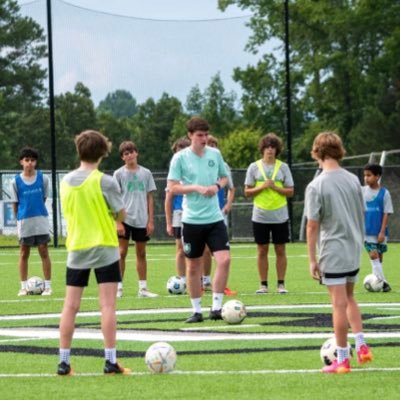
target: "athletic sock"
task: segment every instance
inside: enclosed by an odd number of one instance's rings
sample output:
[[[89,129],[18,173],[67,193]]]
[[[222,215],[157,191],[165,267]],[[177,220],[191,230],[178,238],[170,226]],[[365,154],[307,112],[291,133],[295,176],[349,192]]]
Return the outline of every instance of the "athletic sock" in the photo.
[[[384,281],[386,281],[384,276],[382,264],[380,260],[378,259],[372,259],[370,260],[372,267],[372,272],[380,279]]]
[[[116,348],[105,348],[105,359],[109,361],[113,364],[115,364],[117,361],[116,352]]]
[[[201,313],[201,298],[191,298],[191,302],[194,314],[195,313]]]
[[[60,348],[59,351],[59,357],[60,363],[64,362],[69,365],[70,365],[70,349],[64,349]]]
[[[138,281],[139,287],[140,290],[145,289],[147,289],[147,280],[140,280]]]
[[[213,293],[212,308],[213,312],[215,310],[220,310],[222,309],[222,305],[224,294],[225,293]]]
[[[359,332],[354,334],[355,341],[356,351],[359,351],[360,347],[365,344],[366,344],[365,341],[363,332]]]
[[[348,347],[343,347],[345,348],[339,347],[337,347],[337,361],[339,364],[343,362],[344,360],[349,358],[349,352]]]

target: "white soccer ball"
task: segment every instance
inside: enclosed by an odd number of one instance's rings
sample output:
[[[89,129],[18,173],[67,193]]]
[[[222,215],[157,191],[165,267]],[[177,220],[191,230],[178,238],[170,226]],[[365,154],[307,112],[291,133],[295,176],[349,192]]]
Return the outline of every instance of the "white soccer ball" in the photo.
[[[154,373],[168,373],[174,370],[176,364],[177,356],[175,349],[168,343],[164,342],[156,342],[150,346],[146,352],[145,357],[145,362],[149,370]]]
[[[320,352],[320,358],[324,365],[331,365],[334,360],[336,360],[337,356],[337,350],[336,339],[335,337],[331,337],[325,341],[321,347]],[[349,358],[353,357],[352,356],[352,348],[349,342],[347,345],[349,349]]]
[[[40,295],[44,290],[44,282],[40,277],[34,276],[30,278],[29,278],[27,282],[27,286],[26,288],[28,293],[32,295]]]
[[[185,280],[181,277],[177,276],[173,276],[168,279],[166,287],[169,293],[178,295],[183,294],[186,292],[186,285]]]
[[[370,292],[378,292],[382,290],[384,282],[380,279],[374,274],[368,274],[364,279],[363,284],[366,290]]]
[[[237,300],[229,300],[223,305],[221,313],[223,320],[229,324],[239,324],[243,321],[247,314],[246,309],[244,305],[241,301]]]

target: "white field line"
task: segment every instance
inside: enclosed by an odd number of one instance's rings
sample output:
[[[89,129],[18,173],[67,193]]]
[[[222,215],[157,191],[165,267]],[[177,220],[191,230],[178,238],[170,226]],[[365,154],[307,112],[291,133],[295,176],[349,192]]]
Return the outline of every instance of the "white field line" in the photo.
[[[165,341],[170,342],[198,342],[225,341],[230,340],[237,341],[272,340],[291,340],[326,339],[332,337],[332,333],[270,333],[272,334],[265,333],[229,334],[217,332],[181,332],[137,331],[131,331],[117,331],[117,337],[118,341],[128,341],[151,342]],[[23,338],[30,338],[35,340],[46,339],[59,339],[59,330],[38,328],[34,329],[20,328],[4,328],[0,330],[0,336]],[[91,340],[103,340],[103,336],[100,330],[94,329],[77,329],[74,333],[74,339]],[[400,332],[367,332],[364,337],[374,339],[400,339]],[[213,329],[210,325],[210,330]]]
[[[276,375],[283,374],[281,375],[298,374],[312,374],[321,373],[321,370],[317,369],[282,369],[278,370],[244,370],[232,371],[214,370],[206,371],[202,370],[196,371],[188,371],[176,370],[166,375],[181,375],[185,376],[190,375],[266,375]],[[59,379],[59,377],[55,374],[36,374],[20,373],[18,374],[0,374],[0,378],[51,378],[51,377]],[[381,373],[394,372],[400,372],[400,368],[362,368],[358,369],[352,369],[352,372],[361,373],[366,373],[377,372]],[[101,373],[75,373],[72,377],[68,377],[63,379],[72,379],[90,377],[99,377],[105,375]],[[147,376],[153,374],[150,372],[132,372],[128,375],[125,374],[126,380],[128,376]]]
[[[246,310],[259,310],[263,311],[282,310],[291,310],[298,309],[296,310],[319,309],[331,309],[331,304],[311,304],[297,305],[289,304],[287,305],[260,305],[246,306]],[[121,310],[117,311],[117,316],[134,315],[145,315],[168,314],[189,313],[193,312],[191,308],[182,308],[171,308],[149,309]],[[60,318],[60,313],[50,313],[48,314],[38,314],[16,315],[6,315],[0,316],[0,321],[23,320],[30,320],[47,319]],[[379,308],[384,307],[385,310],[392,310],[392,307],[400,307],[400,303],[360,303],[358,307],[367,308],[375,307]],[[100,316],[100,311],[94,311],[92,312],[79,312],[76,317],[95,317]]]

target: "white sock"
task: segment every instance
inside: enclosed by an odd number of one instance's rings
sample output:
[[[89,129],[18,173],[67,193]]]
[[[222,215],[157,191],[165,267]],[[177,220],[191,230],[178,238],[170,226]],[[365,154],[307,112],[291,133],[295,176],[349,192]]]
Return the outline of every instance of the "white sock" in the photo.
[[[195,313],[201,313],[201,298],[191,298],[191,302],[194,314]]]
[[[349,358],[349,352],[348,347],[343,347],[345,348],[339,347],[337,347],[337,360],[339,364],[343,362],[344,360]]]
[[[59,357],[60,363],[63,362],[64,362],[69,365],[70,365],[70,349],[64,349],[60,348],[59,351]]]
[[[115,364],[117,361],[116,352],[116,348],[105,348],[105,359],[109,361],[113,364]]]
[[[51,280],[46,280],[45,279],[44,284],[45,289],[51,289]]]
[[[372,260],[372,259],[370,260],[372,267],[372,272],[380,279],[384,281],[386,281],[384,276],[382,264],[379,259],[376,259]]]
[[[121,282],[123,281],[119,282],[118,283],[117,289],[122,289],[123,287],[123,283]]]
[[[225,293],[213,293],[212,308],[213,312],[215,310],[220,310],[222,309],[222,305],[224,294]]]
[[[22,281],[20,282],[21,286],[21,289],[26,289],[27,287],[27,281]]]
[[[147,281],[145,280],[140,280],[138,281],[139,287],[140,290],[148,288],[147,287]]]
[[[365,341],[363,332],[359,332],[354,334],[356,349],[356,351],[359,351],[360,347],[365,344],[366,344]]]
[[[203,285],[210,284],[211,282],[211,276],[209,275],[205,276],[202,277]]]
[[[185,284],[186,282],[186,276],[180,276],[180,277],[184,282]]]

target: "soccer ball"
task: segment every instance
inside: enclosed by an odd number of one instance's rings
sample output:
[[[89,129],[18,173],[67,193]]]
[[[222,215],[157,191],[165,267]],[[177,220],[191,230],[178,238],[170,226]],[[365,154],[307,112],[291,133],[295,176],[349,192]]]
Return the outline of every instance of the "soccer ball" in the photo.
[[[178,276],[173,276],[168,279],[166,287],[169,293],[178,295],[183,294],[186,292],[186,284],[183,278]]]
[[[27,282],[27,288],[26,286],[27,292],[31,295],[40,295],[44,290],[44,282],[40,277],[34,276],[30,278],[29,278]]]
[[[244,305],[241,301],[237,300],[229,300],[223,305],[221,313],[223,320],[229,324],[239,324],[243,321],[247,314],[246,309]]]
[[[325,341],[321,347],[320,352],[320,358],[324,365],[331,365],[334,360],[336,360],[337,356],[337,350],[336,339],[335,337],[331,337]],[[352,355],[352,348],[349,342],[347,345],[349,349],[349,356],[351,359]]]
[[[150,346],[146,352],[145,357],[145,362],[149,370],[154,373],[166,373],[170,372],[174,370],[176,364],[177,356],[175,349],[168,343],[164,342],[156,342]]]
[[[378,292],[382,290],[384,281],[380,279],[374,274],[368,274],[364,279],[363,284],[366,290],[370,292]]]

